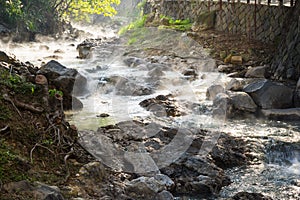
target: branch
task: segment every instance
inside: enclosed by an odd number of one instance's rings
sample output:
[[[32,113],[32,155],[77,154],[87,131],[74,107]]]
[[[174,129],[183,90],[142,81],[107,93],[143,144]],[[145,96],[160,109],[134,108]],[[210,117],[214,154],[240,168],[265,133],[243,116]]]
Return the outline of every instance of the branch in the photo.
[[[54,154],[55,157],[56,155],[53,151],[46,147],[38,143],[37,142],[31,150],[30,153],[30,160],[32,164],[33,162],[33,151],[34,151],[36,147],[41,147],[47,150],[53,154]]]
[[[23,118],[20,112],[14,103],[9,97],[7,94],[4,94],[3,96],[4,100],[9,101],[13,106],[17,112],[20,117]]]

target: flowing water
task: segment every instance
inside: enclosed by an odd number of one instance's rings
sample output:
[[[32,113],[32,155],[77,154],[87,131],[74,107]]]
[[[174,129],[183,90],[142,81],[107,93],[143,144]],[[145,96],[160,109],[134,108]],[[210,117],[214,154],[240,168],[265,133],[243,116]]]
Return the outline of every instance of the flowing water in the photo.
[[[215,72],[216,65],[213,59],[209,57],[208,52],[184,34],[171,31],[166,31],[154,29],[150,29],[145,32],[145,38],[138,43],[129,47],[117,39],[113,39],[103,46],[94,48],[92,57],[88,59],[77,59],[76,46],[84,39],[62,41],[42,37],[40,43],[8,44],[2,45],[1,48],[13,53],[22,61],[28,60],[37,66],[54,58],[64,65],[70,68],[75,68],[88,79],[88,91],[85,96],[79,97],[84,106],[83,110],[66,113],[69,118],[79,129],[97,130],[98,127],[129,120],[140,120],[158,123],[164,126],[187,127],[193,127],[211,130],[220,130],[234,136],[243,138],[257,149],[251,153],[257,157],[251,165],[227,170],[226,174],[231,178],[232,184],[226,187],[221,191],[220,198],[226,198],[240,191],[263,193],[275,199],[300,199],[300,130],[299,123],[264,120],[256,118],[236,120],[214,120],[211,115],[211,101],[206,100],[206,88],[213,84],[224,84],[230,80],[226,75]],[[155,97],[161,94],[165,95],[172,94],[178,105],[187,115],[176,117],[169,117],[165,114],[157,116],[141,107],[139,103],[144,100]],[[128,67],[123,61],[128,53],[144,56],[145,63],[135,67]],[[163,74],[154,79],[149,75],[148,62],[161,64]],[[109,38],[117,37],[114,30],[99,28],[92,37],[100,37],[104,35]],[[199,75],[193,80],[181,74],[184,68],[192,65]],[[163,55],[146,55],[140,54],[142,48],[154,51],[164,51]],[[130,85],[125,94],[119,95],[126,83]],[[153,91],[140,95],[135,94],[145,88]],[[98,117],[105,112],[109,117]],[[62,51],[53,52],[58,49]]]

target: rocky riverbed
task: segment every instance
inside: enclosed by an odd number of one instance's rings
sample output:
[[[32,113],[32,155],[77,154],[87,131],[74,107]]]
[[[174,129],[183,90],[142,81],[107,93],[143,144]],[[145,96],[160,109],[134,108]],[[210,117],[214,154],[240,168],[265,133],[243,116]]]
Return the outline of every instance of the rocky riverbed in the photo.
[[[57,61],[48,61],[38,68],[28,63],[23,63],[2,51],[0,55],[1,62],[2,86],[1,110],[6,114],[0,124],[2,141],[1,154],[6,155],[1,175],[1,198],[8,199],[14,198],[63,199],[283,199],[297,199],[299,195],[299,127],[297,123],[274,121],[268,119],[258,120],[260,116],[288,119],[298,119],[296,106],[297,90],[296,83],[280,83],[269,80],[268,67],[257,59],[258,55],[240,59],[243,53],[240,49],[231,56],[229,50],[224,57],[218,55],[223,49],[214,48],[215,60],[211,56],[212,51],[201,46],[195,38],[202,37],[200,33],[185,33],[154,28],[147,28],[135,33],[131,32],[122,37],[101,38],[89,39],[78,45],[77,61],[65,61],[63,52]],[[26,94],[20,94],[13,76],[29,87]],[[9,169],[22,169],[20,174],[14,173],[8,176]],[[214,38],[222,37],[216,33],[207,33]],[[64,113],[62,108],[75,110]],[[70,124],[64,119],[67,113]],[[29,128],[25,131],[26,124],[30,124]],[[219,74],[226,71],[229,75]]]

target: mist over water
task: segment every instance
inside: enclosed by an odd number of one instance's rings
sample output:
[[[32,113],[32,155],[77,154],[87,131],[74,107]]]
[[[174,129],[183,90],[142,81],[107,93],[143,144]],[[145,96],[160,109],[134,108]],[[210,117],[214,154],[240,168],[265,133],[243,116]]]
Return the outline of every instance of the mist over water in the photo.
[[[39,67],[44,63],[54,59],[67,67],[76,69],[88,79],[88,94],[79,97],[84,106],[83,111],[70,111],[66,112],[71,122],[75,124],[79,130],[95,130],[99,127],[127,120],[140,120],[148,122],[154,122],[162,126],[175,127],[201,128],[214,131],[221,131],[237,137],[241,137],[248,141],[255,146],[261,146],[262,152],[255,152],[263,158],[246,167],[230,169],[226,172],[234,182],[222,190],[221,197],[228,197],[240,191],[260,192],[275,199],[297,199],[296,195],[299,194],[300,164],[299,146],[295,148],[277,148],[277,141],[284,142],[283,146],[300,141],[300,134],[299,123],[289,123],[285,122],[255,119],[227,120],[214,120],[211,115],[211,108],[212,102],[206,99],[206,89],[213,84],[225,85],[230,79],[226,75],[216,72],[216,63],[209,55],[207,51],[185,34],[169,30],[159,30],[152,28],[147,29],[144,40],[128,48],[128,46],[117,39],[105,47],[96,47],[90,59],[78,59],[77,45],[87,38],[118,38],[117,31],[109,26],[99,24],[95,26],[85,26],[73,25],[84,32],[82,36],[75,39],[68,38],[64,39],[57,39],[41,36],[37,37],[37,42],[23,43],[18,44],[12,42],[0,43],[0,49],[13,53],[19,60],[28,61]],[[154,80],[149,79],[149,70],[145,64],[137,67],[128,67],[124,62],[124,53],[142,49],[165,50],[169,56],[161,56],[145,55],[145,59],[156,60],[165,64],[169,62],[170,58],[174,58],[172,66],[166,65],[168,69],[163,70],[163,74],[158,81],[158,86],[154,87]],[[187,115],[176,117],[156,116],[139,105],[141,101],[161,95],[167,95],[172,94],[179,103],[186,110]],[[188,80],[181,73],[187,65],[193,65],[199,74],[195,80]],[[133,85],[130,92],[126,95],[118,95],[123,86],[121,80],[124,79]],[[144,95],[133,95],[133,93],[140,90],[135,85],[153,89],[153,93]],[[191,108],[193,104],[207,108],[202,112],[193,112]],[[262,151],[267,151],[266,147],[275,144],[276,148],[263,156]],[[183,65],[176,56],[186,58],[190,63]],[[103,113],[110,114],[107,118],[97,117]],[[131,20],[122,18],[120,24]]]

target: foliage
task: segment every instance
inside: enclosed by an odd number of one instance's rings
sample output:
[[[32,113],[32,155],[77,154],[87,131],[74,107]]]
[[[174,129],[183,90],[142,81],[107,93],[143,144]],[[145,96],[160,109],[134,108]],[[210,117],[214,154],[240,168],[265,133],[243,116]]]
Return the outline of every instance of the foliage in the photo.
[[[145,24],[147,17],[147,15],[144,15],[142,16],[128,25],[121,28],[118,34],[121,35],[125,34],[127,31],[131,30],[135,30],[139,28],[143,28]]]
[[[35,32],[49,34],[57,33],[61,28],[63,19],[87,20],[90,14],[102,14],[105,16],[111,16],[117,13],[113,5],[118,5],[120,2],[120,0],[33,0],[0,0],[0,22],[5,24],[11,28],[16,28],[16,32]]]
[[[172,19],[171,17],[165,16],[160,16],[161,19],[166,19],[167,22],[168,20],[168,25],[160,25],[159,28],[164,28],[177,30],[182,31],[187,31],[191,29],[192,25],[192,23],[190,19],[185,19],[181,20],[177,19]]]
[[[33,84],[22,79],[20,76],[11,74],[7,71],[0,71],[1,75],[0,84],[5,85],[5,86],[10,88],[14,91],[20,94],[34,94],[36,87],[37,86]]]
[[[87,20],[89,20],[89,15],[94,14],[102,14],[105,16],[112,16],[116,14],[117,13],[115,9],[112,5],[113,4],[118,5],[120,4],[120,0],[88,0],[90,1],[84,0],[70,0],[69,3],[68,8],[63,9],[59,12],[64,12],[64,16],[68,16],[78,21]]]
[[[49,96],[52,97],[58,96],[62,97],[63,96],[63,92],[59,90],[55,89],[49,89]]]

